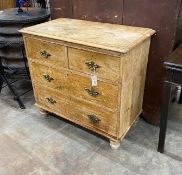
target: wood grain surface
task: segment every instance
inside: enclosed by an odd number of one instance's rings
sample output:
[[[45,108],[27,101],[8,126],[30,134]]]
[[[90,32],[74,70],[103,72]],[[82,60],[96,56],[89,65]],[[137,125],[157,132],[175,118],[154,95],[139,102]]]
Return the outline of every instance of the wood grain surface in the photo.
[[[67,48],[64,46],[57,44],[45,41],[46,40],[41,40],[30,37],[28,38],[26,38],[25,41],[28,44],[26,45],[31,45],[31,47],[28,47],[27,50],[27,54],[30,59],[34,60],[40,60],[41,62],[45,62],[48,64],[53,64],[58,66],[59,67],[67,67]],[[40,53],[45,51],[49,54],[51,55],[47,57],[47,58]]]
[[[118,86],[115,86],[111,84],[100,81],[98,81],[98,86],[93,89],[98,92],[98,96],[91,96],[85,88],[91,89],[92,85],[91,84],[91,80],[90,76],[84,76],[68,71],[55,69],[40,65],[39,64],[31,63],[30,65],[29,63],[31,70],[32,68],[32,77],[33,81],[37,83],[46,87],[49,87],[53,89],[57,90],[57,92],[62,94],[65,96],[72,96],[76,98],[80,98],[86,101],[92,102],[104,107],[109,108],[113,110],[117,110],[118,92]],[[47,75],[54,79],[50,82],[45,79],[44,75]]]
[[[71,98],[66,98],[62,95],[58,95],[56,91],[52,89],[43,87],[39,86],[35,86],[35,89],[38,93],[37,99],[37,103],[41,106],[42,106],[47,110],[54,113],[56,112],[61,116],[72,121],[82,125],[83,126],[87,126],[91,128],[95,131],[99,130],[103,132],[108,133],[114,137],[118,136],[116,135],[117,127],[116,129],[117,123],[117,112],[115,111],[116,112],[109,111],[103,108],[99,108],[99,107],[92,104],[86,103],[85,104],[82,100]],[[97,123],[92,123],[92,122],[88,116],[89,115],[94,115],[100,119],[101,120]],[[52,104],[48,102],[47,98],[51,98],[56,101],[56,104]]]
[[[98,77],[101,77],[109,80],[113,82],[118,83],[119,82],[120,66],[120,60],[122,60],[118,57],[111,56],[109,55],[96,53],[88,51],[80,50],[81,49],[68,48],[68,52],[69,66],[70,69],[82,72],[88,74],[94,74],[94,71],[89,69],[89,68],[86,63],[90,62],[94,62],[94,64],[96,64],[100,67],[95,70],[95,74],[96,73]]]
[[[122,53],[126,53],[138,44],[144,41],[148,37],[149,37],[155,33],[155,31],[151,29],[146,28],[134,27],[104,23],[92,22],[80,20],[69,19],[63,18],[55,20],[45,23],[22,29],[21,32],[51,38],[65,41],[94,47],[113,51]]]
[[[9,8],[13,8],[16,7],[16,0],[0,0],[0,10]]]

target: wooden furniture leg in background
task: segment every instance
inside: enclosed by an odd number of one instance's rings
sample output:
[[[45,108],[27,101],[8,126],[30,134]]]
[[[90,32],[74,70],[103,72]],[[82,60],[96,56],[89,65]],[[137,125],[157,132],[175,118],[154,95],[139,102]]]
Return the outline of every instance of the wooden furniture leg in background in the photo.
[[[164,151],[165,141],[167,125],[167,121],[170,110],[171,96],[172,88],[172,84],[167,82],[165,82],[164,85],[164,91],[165,91],[163,100],[165,101],[163,101],[162,114],[161,112],[160,127],[159,140],[158,147],[158,152],[163,153]]]
[[[47,117],[48,116],[48,112],[45,110],[40,108],[40,113],[42,116]]]

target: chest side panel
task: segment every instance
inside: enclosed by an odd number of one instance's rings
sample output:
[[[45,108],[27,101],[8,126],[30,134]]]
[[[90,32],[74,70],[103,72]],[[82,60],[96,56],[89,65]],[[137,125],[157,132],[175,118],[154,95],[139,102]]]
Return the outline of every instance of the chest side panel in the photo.
[[[122,80],[121,97],[121,101],[120,122],[120,136],[124,135],[126,132],[132,125],[137,119],[137,117],[141,114],[142,110],[143,98],[145,82],[146,71],[147,67],[148,57],[149,50],[150,40],[148,39],[127,54],[122,56],[122,76],[121,74]]]

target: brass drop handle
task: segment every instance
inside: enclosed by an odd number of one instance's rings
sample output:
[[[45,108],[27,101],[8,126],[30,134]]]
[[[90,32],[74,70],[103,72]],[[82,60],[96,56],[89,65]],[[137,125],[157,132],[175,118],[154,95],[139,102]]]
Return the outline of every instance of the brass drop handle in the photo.
[[[47,101],[51,104],[53,104],[53,105],[57,103],[54,99],[50,97],[51,98],[47,97],[46,96]]]
[[[43,57],[47,58],[51,56],[51,54],[44,50],[45,51],[40,51],[40,53]]]
[[[55,79],[50,76],[51,75],[46,74],[43,74],[43,77],[49,82],[53,81]]]
[[[85,63],[91,71],[94,71],[92,72],[97,71],[95,70],[101,67],[101,66],[97,64],[93,61],[87,61],[89,62],[85,62]]]
[[[100,93],[96,91],[95,91],[93,87],[89,88],[85,88],[86,92],[87,91],[89,95],[95,97],[99,95]]]
[[[95,115],[87,115],[92,123],[95,124],[99,123],[101,120],[102,119],[100,119]]]

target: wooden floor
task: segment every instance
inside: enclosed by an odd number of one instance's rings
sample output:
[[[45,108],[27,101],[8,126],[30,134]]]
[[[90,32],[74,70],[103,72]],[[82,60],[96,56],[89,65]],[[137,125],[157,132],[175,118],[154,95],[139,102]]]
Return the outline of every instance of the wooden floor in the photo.
[[[131,129],[122,142],[120,148],[114,151],[110,149],[109,142],[101,138],[58,118],[51,116],[44,118],[40,115],[38,110],[34,105],[34,99],[31,91],[22,98],[27,108],[26,110],[19,109],[15,101],[13,101],[8,90],[4,89],[3,90],[0,96],[0,116],[1,120],[0,125],[0,175],[122,175],[153,175],[157,174],[164,175],[182,175],[182,106],[178,105],[174,105],[172,109],[177,109],[175,113],[173,110],[172,117],[170,118],[166,142],[166,154],[161,154],[157,152],[157,145],[159,128],[148,124],[142,120],[141,120]],[[17,83],[16,85],[19,89],[27,88],[28,84],[21,84]]]

